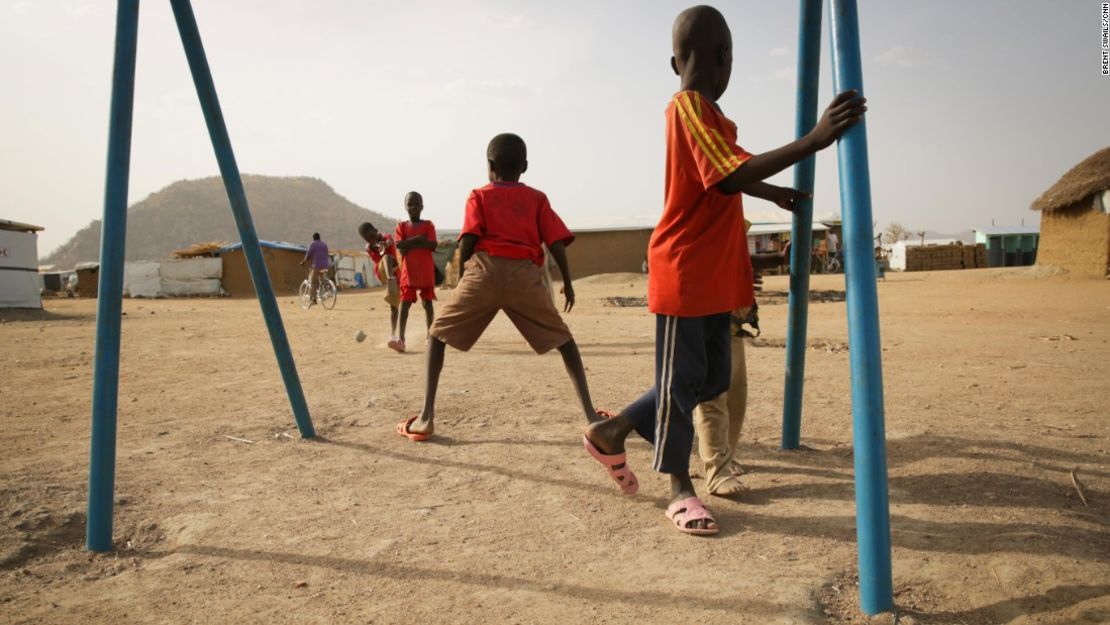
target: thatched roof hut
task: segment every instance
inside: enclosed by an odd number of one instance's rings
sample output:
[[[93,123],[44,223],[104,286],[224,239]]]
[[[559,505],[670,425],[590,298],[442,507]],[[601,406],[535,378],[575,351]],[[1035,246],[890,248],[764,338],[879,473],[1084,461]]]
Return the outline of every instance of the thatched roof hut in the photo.
[[[1104,148],[1084,160],[1064,174],[1057,182],[1033,202],[1031,208],[1042,212],[1040,245],[1037,264],[1063,267],[1074,274],[1098,277],[1110,275],[1110,148]]]
[[[1032,209],[1047,213],[1062,210],[1091,198],[1092,195],[1103,193],[1110,188],[1110,146],[1095,153],[1075,166],[1066,173],[1051,187],[1033,202]]]

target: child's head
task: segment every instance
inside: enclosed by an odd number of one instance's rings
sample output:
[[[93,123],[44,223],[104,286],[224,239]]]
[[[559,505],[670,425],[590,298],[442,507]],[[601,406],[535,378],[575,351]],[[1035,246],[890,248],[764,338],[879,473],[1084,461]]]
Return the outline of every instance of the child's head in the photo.
[[[312,237],[314,241],[319,241],[321,237],[319,233],[313,233]]]
[[[672,31],[673,56],[670,63],[674,72],[682,78],[684,88],[708,89],[717,100],[727,89],[731,73],[732,61],[732,46],[731,33],[723,15],[715,8],[703,4],[683,11],[675,20]]]
[[[364,222],[358,226],[358,234],[368,243],[376,243],[380,237],[380,233],[374,225],[368,222]]]
[[[490,142],[487,149],[487,159],[490,181],[518,181],[520,176],[528,169],[526,144],[520,136],[510,133],[496,135]]]
[[[415,222],[419,221],[423,208],[423,203],[422,196],[417,192],[411,191],[406,194],[404,199],[405,207],[411,221]]]

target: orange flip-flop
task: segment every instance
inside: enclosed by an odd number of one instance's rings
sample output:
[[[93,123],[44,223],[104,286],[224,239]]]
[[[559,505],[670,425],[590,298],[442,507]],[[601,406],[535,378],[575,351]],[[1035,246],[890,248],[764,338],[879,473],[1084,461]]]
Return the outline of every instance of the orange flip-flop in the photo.
[[[396,433],[407,438],[412,441],[419,442],[425,441],[429,438],[428,434],[413,432],[409,430],[410,425],[417,419],[419,415],[398,422],[395,428]]]

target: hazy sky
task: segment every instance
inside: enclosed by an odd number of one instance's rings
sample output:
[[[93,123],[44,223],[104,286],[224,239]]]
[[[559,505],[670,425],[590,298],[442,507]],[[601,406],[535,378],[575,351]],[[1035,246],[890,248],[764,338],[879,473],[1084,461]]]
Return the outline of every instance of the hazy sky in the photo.
[[[652,223],[662,209],[663,110],[678,84],[669,67],[671,22],[687,1],[494,1],[408,2],[269,0],[195,0],[194,5],[242,172],[320,177],[359,205],[401,216],[403,194],[413,188],[425,194],[426,215],[441,228],[458,227],[468,189],[485,184],[484,149],[497,132],[517,131],[529,144],[530,169],[524,181],[544,190],[571,227]],[[1028,204],[1073,164],[1109,143],[1110,79],[1099,74],[1099,1],[942,1],[862,0],[860,8],[875,218],[883,225],[895,220],[914,230],[960,231],[982,225],[1036,221]],[[44,225],[39,253],[46,254],[102,212],[115,2],[0,0],[0,188],[4,189],[0,217]],[[131,185],[132,203],[176,180],[214,175],[217,169],[167,1],[141,6]],[[731,86],[719,104],[739,124],[741,145],[753,153],[775,148],[793,137],[797,15],[796,2],[735,0],[718,4],[734,32],[735,64]],[[839,211],[834,148],[818,159],[817,212]],[[821,100],[832,98],[826,18]],[[770,213],[769,204],[747,200],[749,213]],[[789,171],[775,181],[789,185]]]

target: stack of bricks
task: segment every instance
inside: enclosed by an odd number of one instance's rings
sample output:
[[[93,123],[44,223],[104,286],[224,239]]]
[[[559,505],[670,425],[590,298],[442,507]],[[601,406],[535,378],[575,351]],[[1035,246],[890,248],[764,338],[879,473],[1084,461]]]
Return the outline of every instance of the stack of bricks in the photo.
[[[947,245],[913,246],[906,248],[906,271],[927,271],[950,270],[983,267],[987,266],[985,244],[971,245],[951,244]]]

